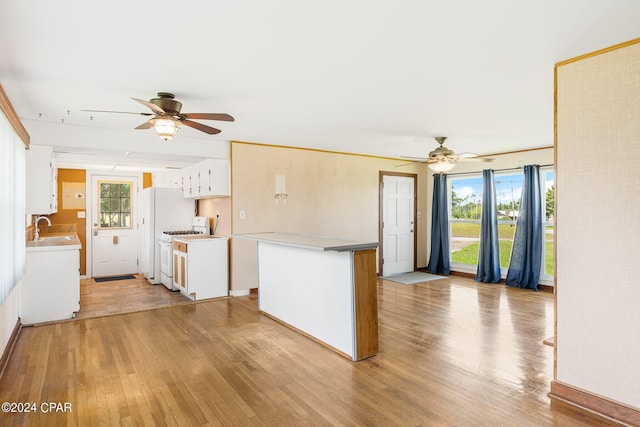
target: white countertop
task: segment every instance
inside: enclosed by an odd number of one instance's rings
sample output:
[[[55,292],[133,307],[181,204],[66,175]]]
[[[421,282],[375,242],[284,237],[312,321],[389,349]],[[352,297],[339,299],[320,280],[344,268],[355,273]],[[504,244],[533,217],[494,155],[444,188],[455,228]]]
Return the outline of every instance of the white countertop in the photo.
[[[81,249],[81,243],[76,233],[66,233],[68,234],[57,235],[59,234],[43,236],[36,240],[26,241],[26,252],[52,251],[69,250],[77,250]]]
[[[224,236],[206,235],[199,235],[193,234],[195,235],[189,235],[174,237],[174,241],[177,241],[185,243],[190,243],[196,241],[220,240],[228,240],[228,237]]]
[[[262,232],[260,233],[253,233],[232,235],[235,238],[241,238],[276,244],[321,251],[338,251],[338,252],[374,249],[378,247],[378,242],[366,242],[320,236],[305,235],[292,233],[270,232]]]

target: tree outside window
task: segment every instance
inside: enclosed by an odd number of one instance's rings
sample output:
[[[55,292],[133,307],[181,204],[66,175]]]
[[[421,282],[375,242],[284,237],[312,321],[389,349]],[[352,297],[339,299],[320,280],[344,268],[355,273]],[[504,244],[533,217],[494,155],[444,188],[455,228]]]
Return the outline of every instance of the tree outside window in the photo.
[[[133,182],[109,181],[99,181],[99,202],[98,200],[100,225],[101,228],[132,228],[132,216],[131,212],[132,200],[131,201]]]

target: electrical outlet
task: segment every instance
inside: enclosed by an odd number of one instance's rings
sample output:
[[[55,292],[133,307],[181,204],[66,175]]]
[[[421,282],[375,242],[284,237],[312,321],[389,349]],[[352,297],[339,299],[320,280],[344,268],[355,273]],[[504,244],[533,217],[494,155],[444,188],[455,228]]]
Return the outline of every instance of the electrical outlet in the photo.
[[[78,211],[77,214],[77,218],[86,218],[86,211]]]

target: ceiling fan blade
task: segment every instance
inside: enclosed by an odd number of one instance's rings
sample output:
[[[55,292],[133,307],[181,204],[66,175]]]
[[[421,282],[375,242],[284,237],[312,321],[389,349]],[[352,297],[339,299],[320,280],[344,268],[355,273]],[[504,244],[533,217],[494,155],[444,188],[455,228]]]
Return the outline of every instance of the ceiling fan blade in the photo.
[[[221,130],[196,122],[188,120],[184,120],[180,122],[185,125],[206,133],[210,135],[217,134],[221,132]]]
[[[139,115],[150,116],[154,114],[150,113],[144,113],[128,112],[118,111],[98,110],[81,110],[79,111],[88,112],[108,113],[131,114],[134,114]]]
[[[235,120],[231,115],[224,113],[186,113],[180,115],[187,119],[213,120],[224,121],[229,121],[233,122]]]
[[[148,101],[143,100],[135,98],[130,98],[144,105],[150,109],[154,112],[158,114],[164,114],[166,113],[163,109],[156,105]]]
[[[491,162],[495,160],[493,158],[475,157],[467,157],[465,158],[459,158],[458,161],[463,162]]]
[[[395,165],[395,167],[401,167],[411,165],[413,165],[417,163],[424,163],[424,160],[416,160],[411,162]]]
[[[416,161],[425,161],[429,159],[421,157],[404,156],[400,156],[401,158],[406,159],[412,159]]]
[[[463,158],[469,158],[478,157],[478,155],[474,153],[470,153],[466,152],[465,153],[461,153],[457,154],[458,158],[462,159]]]
[[[153,124],[149,121],[146,122],[136,127],[135,129],[148,129],[153,127]]]

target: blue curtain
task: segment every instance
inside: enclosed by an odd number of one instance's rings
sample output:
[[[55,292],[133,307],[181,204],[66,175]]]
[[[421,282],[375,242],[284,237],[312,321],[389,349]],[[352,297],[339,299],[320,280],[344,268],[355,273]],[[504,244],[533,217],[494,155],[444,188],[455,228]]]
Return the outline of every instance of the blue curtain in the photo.
[[[431,246],[431,250],[429,262],[427,268],[431,273],[449,275],[450,271],[449,231],[448,203],[447,192],[447,177],[443,174],[434,174],[434,181],[432,207]]]
[[[493,170],[483,170],[483,187],[479,251],[478,265],[475,280],[479,282],[492,283],[497,283],[501,280],[500,271],[499,243],[495,184]]]
[[[539,176],[539,165],[526,165],[524,169],[524,180],[519,215],[517,221],[510,263],[506,279],[506,285],[516,287],[538,290],[538,281],[540,276],[543,238],[542,215],[542,199]]]

